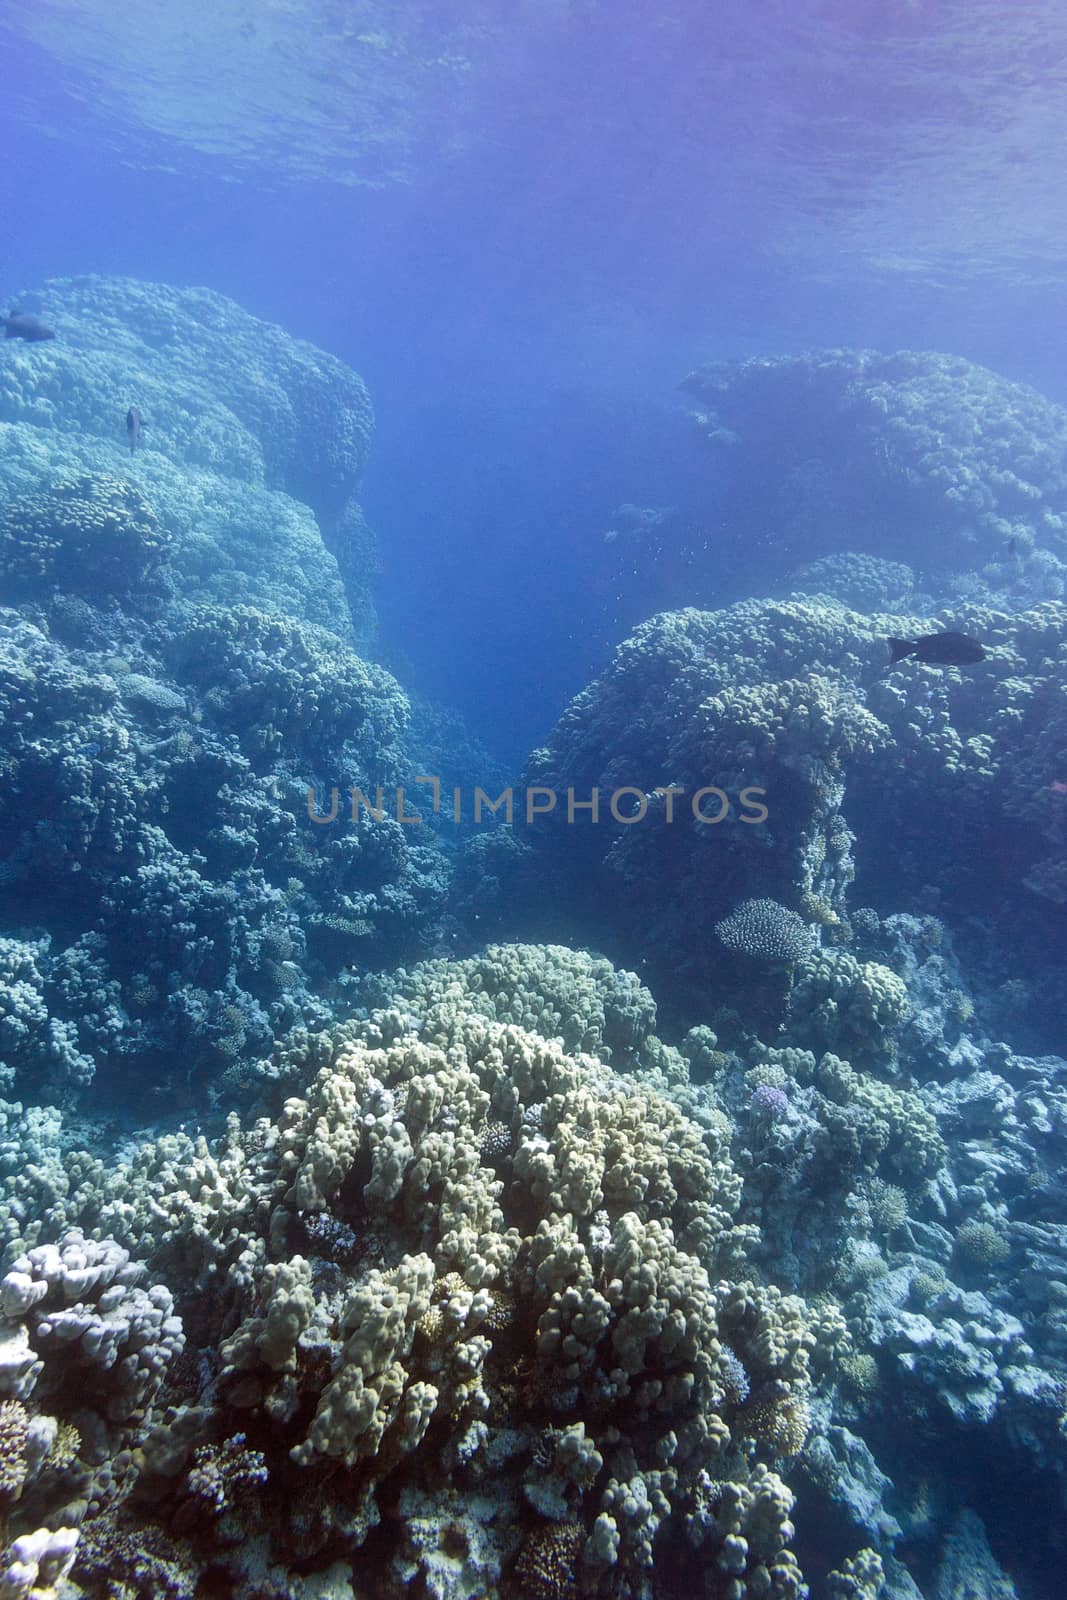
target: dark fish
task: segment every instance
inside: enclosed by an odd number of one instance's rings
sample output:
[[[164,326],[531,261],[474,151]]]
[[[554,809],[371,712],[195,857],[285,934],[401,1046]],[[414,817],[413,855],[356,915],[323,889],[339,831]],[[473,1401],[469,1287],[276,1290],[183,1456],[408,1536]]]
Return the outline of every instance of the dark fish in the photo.
[[[929,664],[944,665],[968,665],[977,663],[985,658],[986,653],[980,642],[972,637],[955,631],[946,631],[908,640],[889,638],[891,664],[910,657]]]
[[[131,453],[135,452],[139,443],[142,429],[144,425],[138,408],[131,406],[128,411],[126,421],[126,427]]]
[[[6,338],[20,338],[29,342],[38,342],[50,340],[56,337],[54,330],[49,327],[33,314],[14,311],[3,318]]]

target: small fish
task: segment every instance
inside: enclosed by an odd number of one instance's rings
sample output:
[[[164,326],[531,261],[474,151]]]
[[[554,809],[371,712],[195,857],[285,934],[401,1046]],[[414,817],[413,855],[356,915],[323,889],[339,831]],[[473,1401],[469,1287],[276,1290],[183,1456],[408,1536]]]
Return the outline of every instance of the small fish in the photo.
[[[1049,790],[1058,795],[1067,795],[1067,782],[1056,779],[1051,782],[1048,786]]]
[[[954,631],[946,631],[908,640],[889,638],[890,662],[894,664],[910,656],[927,664],[944,665],[968,665],[977,663],[985,658],[986,653],[980,642],[973,637]]]
[[[132,405],[127,412],[126,427],[131,454],[136,452],[144,424],[139,409]]]
[[[2,319],[5,327],[5,335],[7,339],[20,338],[29,342],[40,342],[56,338],[55,332],[36,316],[32,314],[13,311]]]

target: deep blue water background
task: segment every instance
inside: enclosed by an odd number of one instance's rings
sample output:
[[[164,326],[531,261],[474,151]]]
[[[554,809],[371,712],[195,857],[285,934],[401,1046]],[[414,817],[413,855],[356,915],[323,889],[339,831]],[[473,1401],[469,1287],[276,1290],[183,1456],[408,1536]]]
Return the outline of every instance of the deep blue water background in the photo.
[[[640,596],[618,592],[602,538],[620,501],[700,509],[709,499],[708,472],[682,419],[675,385],[699,360],[838,344],[951,349],[1065,400],[1061,267],[1056,216],[1039,216],[1040,251],[1022,228],[1013,242],[1013,175],[1040,196],[1063,148],[1045,119],[1043,147],[1012,121],[1013,101],[1055,103],[1063,52],[1021,26],[1041,9],[982,7],[957,82],[945,74],[948,24],[967,24],[969,8],[818,5],[591,7],[490,49],[466,102],[466,148],[457,153],[429,134],[415,147],[410,183],[371,190],[204,155],[98,109],[93,87],[0,20],[1,293],[53,276],[95,271],[210,286],[351,362],[370,384],[379,424],[363,501],[384,550],[381,643],[426,691],[455,704],[501,755],[520,760],[641,613]],[[942,212],[955,159],[970,207],[947,251]],[[722,528],[725,601],[745,592],[744,565]],[[930,73],[886,69],[894,52],[907,64],[941,39]],[[1002,249],[989,256],[989,228],[964,225],[993,212],[1003,217]],[[865,215],[878,214],[882,235],[864,254]],[[993,137],[972,169],[965,160],[974,140]]]

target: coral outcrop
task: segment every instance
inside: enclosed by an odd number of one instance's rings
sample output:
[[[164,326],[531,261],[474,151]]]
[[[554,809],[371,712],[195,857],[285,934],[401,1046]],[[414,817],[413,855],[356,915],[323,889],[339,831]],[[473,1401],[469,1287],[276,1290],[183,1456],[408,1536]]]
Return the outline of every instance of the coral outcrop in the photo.
[[[396,787],[406,778],[408,699],[393,678],[356,651],[372,630],[373,545],[353,496],[369,449],[373,417],[363,381],[337,361],[256,320],[219,295],[118,279],[54,280],[42,289],[57,336],[39,361],[5,345],[0,370],[0,725],[0,972],[1,1088],[62,1102],[114,1089],[166,1099],[219,1090],[219,1077],[269,1053],[274,1037],[328,1020],[323,992],[340,972],[425,953],[448,879],[444,856],[427,824],[397,822]],[[141,411],[145,432],[131,453],[124,424],[131,403]],[[352,807],[352,787],[366,791],[368,807]],[[332,548],[344,549],[344,585]]]
[[[137,1312],[117,1292],[131,1250],[174,1290],[195,1372],[174,1343],[148,1364],[149,1392],[131,1366],[106,1415],[142,1420],[122,1507],[179,1532],[185,1563],[228,1570],[244,1596],[239,1540],[269,1532],[271,1564],[299,1561],[304,1571],[357,1555],[368,1539],[397,1572],[430,1574],[448,1541],[475,1559],[488,1587],[551,1569],[561,1539],[587,1594],[642,1593],[661,1531],[686,1529],[683,1564],[718,1566],[739,1596],[804,1592],[791,1544],[791,1496],[779,1474],[808,1438],[818,1322],[802,1300],[744,1276],[751,1231],[735,1218],[742,1191],[719,1120],[700,1126],[646,1082],[477,1009],[478,968],[431,963],[407,982],[421,1025],[393,1006],[302,1050],[315,1073],[274,1118],[231,1129],[218,1147],[177,1135],[145,1146],[117,1172],[81,1166],[60,1207],[69,1224],[58,1247],[40,1243],[15,1261],[0,1291],[26,1353],[10,1362],[13,1398],[33,1393],[34,1351],[86,1303],[84,1337],[103,1364]],[[561,1004],[566,1031],[591,1010],[592,995],[626,992],[626,976],[574,962],[573,1001]],[[498,996],[538,971],[534,951],[510,971],[503,951]],[[87,1507],[91,1550],[93,1520],[118,1511],[107,1496]],[[92,1296],[103,1294],[111,1317],[93,1334]],[[440,1530],[431,1547],[417,1530],[414,1506]],[[71,1227],[91,1220],[103,1243],[86,1242]],[[151,1415],[147,1408],[164,1367],[171,1373]],[[53,1283],[76,1311],[52,1311]],[[209,1510],[193,1524],[190,1502]]]
[[[925,565],[941,582],[967,571],[1001,594],[1016,593],[1016,607],[1062,595],[1067,543],[1067,413],[1036,391],[959,357],[932,352],[840,350],[712,364],[693,372],[682,386],[692,401],[692,420],[724,484],[721,519],[740,533],[775,528],[774,548],[814,562],[814,583],[823,593],[828,531],[846,527],[853,552],[867,562],[890,555],[912,560],[915,528],[922,528]],[[901,573],[885,567],[872,589],[870,566],[860,609],[888,610],[877,590],[901,593]],[[748,541],[752,560],[759,560],[756,538]],[[861,596],[854,587],[844,599],[854,604]]]

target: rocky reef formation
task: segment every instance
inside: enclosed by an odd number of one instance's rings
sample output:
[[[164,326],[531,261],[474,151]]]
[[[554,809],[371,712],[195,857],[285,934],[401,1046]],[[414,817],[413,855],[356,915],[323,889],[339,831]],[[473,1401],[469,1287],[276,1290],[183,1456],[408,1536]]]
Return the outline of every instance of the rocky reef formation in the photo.
[[[657,1039],[655,1002],[634,975],[564,947],[497,946],[466,962],[435,961],[357,983],[354,1020],[301,1043],[281,1043],[244,1086],[250,1109],[213,1142],[178,1132],[141,1145],[116,1165],[70,1148],[55,1122],[7,1113],[0,1204],[9,1270],[0,1283],[0,1480],[9,1538],[38,1541],[54,1528],[81,1594],[102,1597],[117,1575],[132,1595],[192,1595],[211,1583],[241,1598],[321,1594],[365,1600],[418,1584],[430,1596],[665,1597],[686,1589],[718,1600],[867,1594],[900,1600],[944,1591],[973,1548],[996,1576],[981,1517],[995,1516],[996,1473],[1027,1484],[1036,1517],[1051,1517],[1065,1490],[1056,1468],[1067,1364],[1060,1220],[1031,1200],[1053,1178],[1067,1113],[1067,1062],[1026,1060],[960,1026],[939,1082],[920,1079],[929,1017],[898,1007],[870,1017],[852,1062],[809,1015],[809,1048],[755,1040],[736,1052],[699,1027],[673,1048]],[[888,992],[966,993],[940,924],[869,914],[864,937],[881,953]],[[962,1438],[978,1472],[948,1459]],[[89,1388],[77,1375],[97,1363],[106,1376]]]
[[[447,877],[429,829],[398,824],[390,796],[406,774],[407,697],[391,676],[356,652],[372,621],[370,542],[353,497],[369,446],[373,415],[363,382],[347,368],[208,292],[90,277],[46,283],[39,296],[58,335],[46,346],[5,345],[0,362],[0,965],[1,1080],[8,1090],[64,1102],[100,1077],[96,1091],[130,1100],[200,1096],[239,1061],[268,1053],[276,1035],[329,1019],[321,994],[337,972],[424,951]],[[352,820],[349,789],[390,798]],[[124,423],[134,403],[146,425],[132,454]],[[334,786],[346,794],[333,826],[310,820],[325,815]]]
[[[371,422],[360,380],[211,295],[89,280],[46,286],[55,342],[0,355],[0,757],[0,1589],[9,1600],[381,1600],[412,1591],[433,1600],[957,1600],[966,1593],[1045,1596],[1062,1563],[1067,1372],[1067,1062],[1054,1052],[1067,1006],[1063,967],[1067,606],[937,602],[907,565],[862,551],[813,559],[791,598],[665,613],[640,626],[532,756],[504,814],[473,830],[448,889],[458,835],[427,793],[388,815],[418,751],[445,785],[502,787],[460,729],[417,707],[361,647],[370,544],[353,499]],[[835,516],[878,470],[871,540],[898,497],[933,519],[946,550],[1015,540],[1013,559],[1052,574],[1061,493],[1053,444],[1024,461],[1005,392],[936,358],[838,357],[703,376],[705,398],[723,386],[721,427],[761,416],[785,431],[803,393],[857,437],[856,484],[826,489]],[[907,660],[890,670],[885,639],[946,628],[977,634],[987,654],[965,670]],[[131,402],[143,403],[148,442],[132,455],[119,430]],[[1027,429],[1055,441],[1056,416],[1014,395]],[[998,1521],[1005,1483],[1017,1509],[1013,1544]],[[149,1105],[170,1114],[164,1128],[128,1133]],[[882,460],[880,417],[906,459]],[[93,1110],[121,1123],[93,1142]]]
[[[705,603],[722,593],[724,562],[748,592],[779,592],[791,568],[796,589],[829,594],[863,610],[907,610],[908,566],[922,550],[920,589],[938,604],[963,598],[1011,611],[1063,596],[1067,565],[1067,412],[1039,393],[960,357],[931,352],[828,349],[799,355],[710,363],[683,381],[689,419],[706,472],[686,514],[658,513],[655,525],[619,523],[620,582],[641,594],[646,611],[678,605],[680,573],[689,603]]]
[[[342,558],[347,543],[370,545],[352,501],[369,452],[374,413],[363,381],[342,363],[249,314],[214,292],[93,276],[51,280],[19,303],[44,309],[58,336],[46,346],[7,346],[0,367],[0,493],[7,539],[0,537],[0,574],[8,574],[10,534],[22,525],[48,533],[40,500],[69,498],[79,479],[103,475],[145,501],[170,542],[169,562],[177,592],[227,604],[241,601],[324,625],[350,641],[365,642],[374,618],[367,577],[344,560],[348,607],[331,550]],[[132,455],[125,428],[129,407],[139,410],[145,429]]]
[[[905,541],[917,521],[929,528],[933,567],[957,562],[961,543],[978,541],[981,552],[992,557],[1013,536],[1025,547],[1063,545],[1067,512],[1067,414],[1036,391],[959,357],[936,353],[833,350],[800,356],[711,364],[692,373],[682,387],[695,402],[693,417],[711,447],[728,453],[732,491],[740,498],[762,483],[760,506],[788,538],[791,528],[821,517],[837,526],[858,526],[861,548],[893,550],[893,534]]]
[[[330,1594],[366,1597],[417,1582],[436,1596],[470,1593],[632,1595],[656,1593],[654,1563],[692,1585],[707,1571],[736,1596],[806,1593],[792,1545],[792,1494],[779,1472],[806,1445],[817,1395],[848,1339],[841,1316],[745,1274],[754,1228],[738,1221],[741,1186],[721,1113],[692,1120],[636,1059],[668,1061],[680,1083],[688,1069],[649,1033],[655,1007],[631,977],[566,951],[495,950],[474,967],[435,962],[399,978],[394,1004],[302,1047],[278,1050],[260,1085],[267,1097],[294,1087],[279,1112],[231,1129],[215,1147],[179,1134],[145,1146],[115,1171],[81,1154],[50,1162],[51,1202],[32,1209],[60,1239],[56,1247],[13,1238],[0,1295],[14,1351],[0,1375],[34,1437],[51,1417],[74,1453],[62,1474],[35,1473],[35,1497],[12,1508],[12,1531],[32,1533],[38,1524],[81,1530],[73,1574],[95,1596],[104,1559],[140,1595],[170,1572],[168,1593],[192,1594],[206,1574],[238,1596],[306,1594],[329,1573]],[[76,1394],[27,1381],[51,1316],[48,1284],[61,1286],[91,1335],[92,1299],[133,1257],[168,1288],[151,1290],[168,1331],[122,1453],[123,1476],[107,1479],[82,1434],[107,1455]],[[637,1003],[628,1032],[634,1067],[626,1076],[502,1017],[538,992],[545,970],[556,972],[560,1021],[591,1045],[626,993]],[[22,1206],[7,1184],[9,1230]],[[493,1003],[477,1000],[491,971]],[[126,1403],[106,1408],[121,1427]]]
[[[975,971],[992,970],[982,1004],[998,1010],[990,1025],[1004,1029],[1023,992],[1039,996],[1046,1049],[1067,1012],[1054,929],[1064,893],[1062,683],[1067,650],[1067,609],[1053,601],[1014,615],[966,605],[927,616],[865,615],[829,600],[798,598],[788,601],[746,601],[719,612],[681,611],[652,618],[620,646],[607,670],[573,701],[542,748],[531,756],[517,792],[513,824],[471,842],[456,888],[463,914],[504,937],[533,928],[544,938],[579,937],[641,971],[690,1020],[721,1004],[757,1028],[782,1017],[790,990],[812,984],[837,994],[845,978],[806,974],[803,941],[785,937],[798,916],[827,951],[850,940],[849,909],[858,896],[889,911],[940,911],[958,921]],[[908,661],[889,669],[887,639],[952,627],[980,637],[987,659],[964,670]],[[760,929],[743,938],[744,907],[760,905]]]

